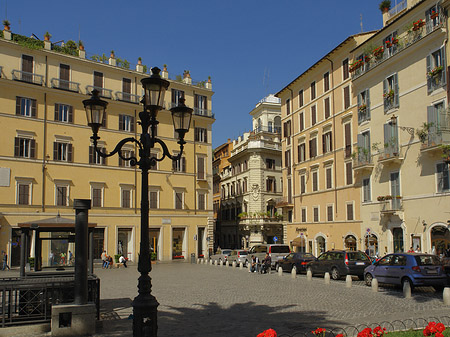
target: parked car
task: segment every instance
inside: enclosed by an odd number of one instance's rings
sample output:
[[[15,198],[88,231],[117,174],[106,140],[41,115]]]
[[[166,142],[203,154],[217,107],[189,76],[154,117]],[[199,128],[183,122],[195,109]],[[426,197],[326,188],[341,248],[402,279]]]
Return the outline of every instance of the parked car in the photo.
[[[238,265],[242,262],[244,266],[247,266],[248,262],[248,251],[246,250],[236,249],[231,252],[231,254],[227,256],[227,261],[231,264],[234,262],[232,261],[236,261],[237,266]]]
[[[447,281],[447,277],[443,269],[442,263],[439,258],[435,255],[419,253],[396,253],[389,254],[365,269],[365,281],[366,285],[371,286],[373,278],[377,279],[379,283],[399,285],[404,285],[407,281],[410,285],[412,291],[415,286],[433,286],[437,292],[441,290],[445,287]]]
[[[283,271],[291,272],[294,267],[297,273],[306,272],[306,267],[309,262],[315,260],[315,256],[310,253],[301,252],[299,253],[291,253],[286,256],[282,259],[278,261],[276,266],[276,270],[278,270],[278,267],[281,267]]]
[[[215,254],[210,257],[212,261],[218,261],[219,264],[222,261],[224,264],[227,260],[227,257],[231,254],[232,250],[233,249],[222,249]]]
[[[323,253],[317,258],[307,264],[307,269],[311,270],[312,274],[320,274],[322,275],[329,272],[332,279],[336,280],[347,275],[353,275],[358,276],[362,281],[364,278],[364,269],[371,264],[371,260],[364,252],[358,251],[332,250]]]
[[[258,244],[251,247],[248,252],[248,258],[250,262],[252,255],[258,258],[261,263],[264,258],[268,252],[270,256],[272,268],[274,268],[277,262],[285,256],[290,253],[290,249],[289,245],[283,244]]]

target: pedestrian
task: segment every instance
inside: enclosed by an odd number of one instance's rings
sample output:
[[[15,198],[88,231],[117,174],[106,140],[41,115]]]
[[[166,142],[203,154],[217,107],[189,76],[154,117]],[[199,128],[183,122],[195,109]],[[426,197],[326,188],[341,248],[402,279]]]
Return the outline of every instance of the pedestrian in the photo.
[[[107,264],[106,268],[112,268],[113,266],[113,258],[111,256],[107,255]]]
[[[122,254],[119,258],[119,263],[123,264],[123,265],[126,269],[127,267],[126,263],[127,261],[123,256]]]
[[[262,263],[261,273],[268,273],[270,271],[271,265],[271,258],[269,254],[270,253],[266,253],[266,255]]]
[[[10,268],[7,263],[7,255],[4,250],[3,252],[2,250],[3,260],[2,270],[6,270],[6,269],[10,270]]]
[[[411,246],[409,250],[408,249],[408,253],[414,253],[415,252],[412,246]]]
[[[251,267],[249,271],[250,272],[257,272],[258,270],[259,259],[253,255],[252,256]]]
[[[72,262],[73,256],[73,254],[69,249],[68,254],[68,264],[71,265],[73,264],[73,260]]]
[[[107,266],[107,256],[106,251],[105,249],[101,255],[102,265],[102,269],[106,268]]]
[[[54,262],[54,254],[52,250],[49,255],[49,265],[52,266],[53,266]]]
[[[66,255],[63,251],[60,255],[61,259],[61,265],[65,265],[66,261]]]

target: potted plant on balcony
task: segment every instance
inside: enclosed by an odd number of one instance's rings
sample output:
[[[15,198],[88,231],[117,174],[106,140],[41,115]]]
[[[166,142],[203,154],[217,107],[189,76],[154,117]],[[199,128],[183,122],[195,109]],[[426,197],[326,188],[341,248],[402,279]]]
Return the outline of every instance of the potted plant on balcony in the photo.
[[[414,22],[413,21],[413,25],[412,29],[413,31],[417,31],[422,28],[425,24],[425,21],[422,19],[420,19],[418,20]]]
[[[378,196],[377,198],[377,202],[378,201],[380,202],[385,201],[385,196]]]
[[[376,59],[381,59],[383,55],[384,51],[384,47],[382,46],[381,46],[377,47],[377,48],[373,50],[373,54]]]
[[[428,76],[433,78],[438,77],[441,73],[443,69],[443,67],[442,66],[438,66],[434,68],[428,72]]]
[[[386,13],[390,10],[391,6],[391,1],[389,0],[384,0],[379,4],[379,8],[380,10],[383,14]]]
[[[433,9],[432,8],[430,18],[433,19],[437,18],[439,14],[439,12],[438,12]]]
[[[4,30],[9,31],[10,29],[10,21],[9,21],[5,19],[6,20],[2,20],[4,21],[2,22],[4,26]]]
[[[430,127],[433,126],[433,123],[428,123],[424,122],[421,129],[417,129],[416,131],[416,135],[417,135],[421,143],[423,144],[427,141]]]
[[[442,151],[442,156],[444,163],[449,164],[450,164],[450,145],[448,144],[444,144],[446,145],[441,145]]]
[[[44,35],[44,40],[46,41],[50,41],[50,39],[52,35],[47,31]]]

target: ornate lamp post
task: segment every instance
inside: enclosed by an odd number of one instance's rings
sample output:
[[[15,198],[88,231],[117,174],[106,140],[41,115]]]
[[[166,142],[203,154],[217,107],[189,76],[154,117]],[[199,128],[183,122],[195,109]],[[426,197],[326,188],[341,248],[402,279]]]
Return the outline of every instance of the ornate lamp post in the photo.
[[[142,172],[141,209],[141,234],[138,270],[141,274],[138,280],[138,296],[132,301],[133,311],[133,336],[157,336],[157,308],[159,304],[156,299],[151,293],[151,279],[149,275],[151,268],[149,241],[149,206],[148,183],[148,172],[151,166],[155,165],[157,161],[162,161],[166,156],[176,162],[181,158],[185,142],[184,137],[189,128],[193,109],[187,107],[184,103],[184,99],[180,99],[179,105],[170,109],[175,130],[179,136],[178,142],[180,149],[179,155],[172,155],[163,141],[155,137],[156,127],[159,123],[156,118],[159,111],[163,109],[164,95],[169,86],[169,81],[162,79],[159,74],[160,70],[156,66],[152,71],[152,75],[141,80],[145,93],[143,101],[144,109],[139,115],[142,132],[139,140],[133,137],[125,138],[118,143],[112,152],[108,154],[103,152],[97,146],[99,138],[98,131],[102,123],[104,114],[108,103],[100,99],[98,90],[93,90],[91,98],[83,101],[87,116],[88,124],[92,128],[93,134],[92,139],[96,153],[102,157],[109,157],[117,153],[121,159],[129,161],[132,166],[138,165]],[[129,142],[134,143],[139,147],[139,160],[135,157],[124,157],[121,150],[124,144]],[[150,151],[156,144],[160,145],[163,153],[160,159],[152,156]]]

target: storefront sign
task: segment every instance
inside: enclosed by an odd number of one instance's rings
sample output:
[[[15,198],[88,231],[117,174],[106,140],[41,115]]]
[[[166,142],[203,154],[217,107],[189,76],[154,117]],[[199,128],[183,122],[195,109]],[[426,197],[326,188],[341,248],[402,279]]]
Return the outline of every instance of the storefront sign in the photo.
[[[307,232],[307,228],[303,228],[297,227],[296,230],[296,232]]]

